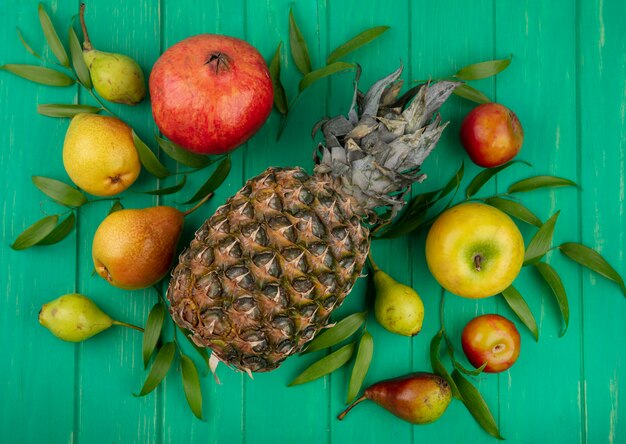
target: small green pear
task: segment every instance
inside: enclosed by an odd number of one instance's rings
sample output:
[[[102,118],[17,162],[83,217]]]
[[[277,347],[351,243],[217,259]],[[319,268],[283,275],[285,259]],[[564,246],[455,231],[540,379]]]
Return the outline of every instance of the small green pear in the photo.
[[[80,20],[84,35],[83,50],[83,58],[89,70],[93,86],[100,96],[111,102],[133,105],[140,103],[146,95],[146,89],[143,71],[136,61],[125,55],[96,50],[91,44],[84,19],[85,3],[80,5]]]
[[[120,325],[142,331],[142,329],[133,325],[114,320],[100,309],[96,304],[84,295],[75,293],[64,295],[55,300],[43,305],[39,313],[39,322],[57,337],[67,342],[81,342],[109,328],[113,325]]]
[[[376,319],[384,328],[393,333],[406,336],[413,336],[417,334],[421,331],[424,317],[424,306],[422,301],[418,294],[411,288],[398,282],[377,267],[370,257],[370,262],[374,271],[374,282],[376,295],[374,311]]]

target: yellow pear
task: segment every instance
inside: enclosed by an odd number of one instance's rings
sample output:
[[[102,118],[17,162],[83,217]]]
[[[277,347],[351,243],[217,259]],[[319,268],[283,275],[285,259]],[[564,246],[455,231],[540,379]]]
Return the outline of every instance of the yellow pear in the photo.
[[[145,78],[142,70],[136,61],[126,55],[95,50],[92,45],[87,30],[84,18],[85,5],[83,3],[80,8],[80,20],[84,35],[83,50],[83,58],[89,70],[93,86],[99,95],[108,101],[130,105],[135,105],[141,102],[146,94]]]
[[[74,293],[64,295],[42,306],[38,318],[40,324],[46,328],[57,337],[67,342],[79,342],[87,339],[109,328],[113,325],[119,325],[142,331],[142,329],[133,325],[113,320],[110,316],[103,312],[93,301],[81,294]]]
[[[118,118],[94,114],[82,113],[75,116],[71,121],[67,131],[63,148],[63,163],[68,174],[74,183],[82,189],[96,196],[109,196],[117,194],[128,188],[138,177],[141,167],[138,155],[134,145],[131,128]]]
[[[185,214],[172,207],[166,206],[158,206],[142,209],[127,209],[116,211],[105,218],[98,228],[93,239],[92,254],[96,272],[114,286],[129,290],[145,288],[153,285],[163,278],[168,272],[175,255],[178,241],[181,235]]]
[[[424,317],[424,306],[422,301],[418,294],[410,287],[398,282],[386,273],[379,269],[370,257],[370,262],[374,271],[375,299],[375,316],[380,325],[389,331],[400,335],[409,336],[413,336],[417,334],[421,331]]]

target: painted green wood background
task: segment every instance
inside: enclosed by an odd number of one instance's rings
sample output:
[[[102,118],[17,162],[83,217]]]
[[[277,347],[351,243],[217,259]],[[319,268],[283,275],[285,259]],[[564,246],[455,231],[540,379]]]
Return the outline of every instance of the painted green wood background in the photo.
[[[186,407],[178,369],[173,367],[162,387],[145,399],[132,396],[142,385],[141,335],[118,327],[79,345],[59,342],[36,322],[40,304],[69,292],[82,291],[115,318],[143,325],[156,297],[153,291],[123,292],[92,276],[91,238],[111,203],[91,204],[79,210],[77,231],[59,245],[14,252],[8,246],[25,227],[56,208],[30,182],[33,174],[68,180],[61,161],[62,140],[69,121],[37,115],[36,103],[91,103],[77,88],[41,87],[0,71],[0,237],[0,443],[240,443],[324,442],[345,443],[492,442],[458,401],[453,403],[441,420],[429,426],[410,426],[371,404],[363,404],[340,423],[334,417],[343,408],[348,376],[345,370],[313,383],[288,389],[285,384],[315,357],[292,358],[276,372],[256,375],[254,380],[221,367],[222,386],[203,378],[206,422],[197,421]],[[527,130],[521,158],[534,164],[532,169],[518,165],[500,176],[485,192],[503,191],[510,182],[535,174],[552,174],[576,180],[582,188],[528,193],[522,200],[543,219],[561,209],[554,242],[579,241],[600,250],[619,272],[625,273],[626,33],[626,3],[622,0],[531,1],[307,1],[295,1],[294,13],[308,41],[314,66],[320,67],[331,50],[366,27],[390,24],[390,32],[348,58],[363,65],[363,87],[404,63],[406,80],[448,75],[468,63],[513,55],[513,65],[499,77],[474,84],[489,96],[515,110]],[[478,385],[509,443],[625,443],[626,435],[626,301],[615,286],[553,253],[548,259],[562,274],[570,300],[571,326],[563,339],[557,306],[533,270],[524,270],[516,284],[528,301],[541,329],[538,343],[522,328],[522,355],[510,372],[478,377]],[[209,31],[248,39],[269,60],[279,40],[288,41],[288,1],[227,0],[151,0],[133,1],[89,0],[88,9],[89,32],[97,48],[132,55],[147,72],[164,49],[188,36]],[[279,120],[275,113],[253,139],[234,154],[234,170],[212,201],[187,220],[185,238],[249,177],[272,165],[311,165],[310,127],[320,116],[348,111],[352,74],[344,74],[312,87],[300,102],[280,143],[274,140]],[[439,327],[438,306],[441,290],[425,267],[422,235],[373,245],[378,264],[420,292],[427,310],[423,332],[412,339],[391,335],[370,320],[368,327],[375,339],[375,355],[366,383],[416,370],[429,370],[428,343]],[[22,47],[14,30],[17,25],[35,50],[51,60],[38,24],[36,0],[0,0],[0,63],[36,63]],[[460,122],[472,105],[455,97],[441,111],[451,122],[438,148],[423,167],[430,177],[418,190],[430,190],[445,183],[464,159],[468,178],[477,172],[456,141]],[[446,325],[457,345],[462,326],[478,313],[513,315],[497,297],[478,302],[447,296]],[[156,130],[147,101],[136,108],[111,106],[148,141]],[[67,26],[78,10],[79,0],[54,0],[46,5],[64,40]],[[363,309],[372,299],[362,278],[338,314]],[[129,192],[122,195],[125,207],[181,202],[182,197],[150,198]],[[292,97],[298,81],[291,58],[283,54],[283,79]],[[134,190],[171,185],[177,178],[156,181],[144,172]],[[205,180],[208,171],[189,176],[188,194]],[[522,226],[525,237],[533,232]]]

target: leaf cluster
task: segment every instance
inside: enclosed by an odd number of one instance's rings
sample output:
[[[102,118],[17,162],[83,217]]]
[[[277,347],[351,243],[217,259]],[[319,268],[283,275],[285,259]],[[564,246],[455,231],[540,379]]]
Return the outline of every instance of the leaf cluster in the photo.
[[[378,26],[365,30],[333,50],[326,59],[326,65],[317,69],[313,69],[307,43],[297,23],[292,8],[289,14],[289,45],[292,58],[297,69],[302,76],[298,86],[298,91],[293,100],[289,101],[281,80],[281,62],[283,42],[279,43],[269,65],[269,70],[274,90],[274,107],[282,116],[277,136],[277,141],[281,137],[291,112],[300,98],[302,93],[318,81],[337,73],[357,68],[357,64],[340,61],[345,57],[358,49],[374,40],[390,28],[386,26]]]
[[[189,406],[194,415],[199,419],[203,418],[202,407],[202,393],[199,374],[196,364],[183,350],[177,336],[177,329],[172,320],[173,332],[172,340],[166,340],[165,323],[167,304],[159,289],[155,287],[160,299],[150,311],[144,330],[142,346],[142,357],[144,369],[149,369],[142,387],[137,396],[145,396],[152,392],[163,380],[170,370],[177,358],[179,358],[180,370],[183,389]],[[207,368],[207,375],[209,367],[209,356],[207,350],[196,345],[190,337],[189,332],[179,328],[178,329],[198,353],[203,360]]]
[[[349,362],[356,351],[356,356],[354,361],[346,399],[346,403],[350,403],[355,399],[361,388],[368,371],[373,355],[374,345],[372,336],[365,328],[367,312],[357,312],[346,317],[322,333],[309,343],[304,353],[308,353],[326,350],[351,338],[352,340],[338,349],[311,364],[291,382],[289,386],[299,385],[313,381],[329,374],[340,368]],[[358,340],[354,338],[355,334],[362,329]]]

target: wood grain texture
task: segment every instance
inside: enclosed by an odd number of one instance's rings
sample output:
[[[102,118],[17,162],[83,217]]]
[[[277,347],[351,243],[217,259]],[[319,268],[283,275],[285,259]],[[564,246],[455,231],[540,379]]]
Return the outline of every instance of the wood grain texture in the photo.
[[[322,67],[331,50],[366,28],[385,24],[392,28],[376,41],[344,59],[362,64],[361,89],[403,63],[406,82],[449,75],[468,63],[513,55],[511,67],[496,78],[471,83],[493,99],[512,108],[521,119],[527,137],[520,157],[534,166],[516,165],[483,188],[481,196],[504,191],[509,184],[532,174],[552,174],[577,181],[582,187],[520,194],[520,200],[544,220],[561,209],[554,242],[576,241],[598,249],[620,273],[625,274],[626,90],[626,4],[619,0],[579,0],[567,3],[482,1],[474,2],[403,0],[395,3],[346,1],[148,0],[137,2],[90,0],[86,13],[91,37],[98,49],[127,54],[138,60],[147,74],[161,51],[190,35],[219,32],[249,40],[269,61],[279,41],[283,40],[282,77],[289,98],[294,99],[300,78],[289,52],[288,13],[290,6],[310,49],[313,68]],[[135,398],[146,374],[141,363],[141,334],[117,327],[78,345],[60,342],[36,323],[40,305],[67,292],[82,291],[116,319],[143,325],[157,297],[154,290],[127,292],[113,288],[92,273],[91,238],[112,203],[93,203],[78,210],[78,230],[58,245],[17,252],[7,247],[21,231],[43,215],[62,212],[31,184],[31,174],[69,181],[61,161],[62,140],[69,121],[36,115],[36,103],[95,103],[79,87],[57,88],[39,86],[0,70],[0,207],[2,220],[0,258],[0,331],[5,344],[0,366],[0,443],[223,443],[320,442],[339,443],[495,442],[475,422],[460,402],[454,402],[439,422],[421,427],[405,424],[371,403],[363,403],[341,423],[334,418],[344,405],[350,366],[310,384],[289,388],[285,384],[326,351],[290,359],[276,372],[256,375],[254,380],[220,366],[220,386],[209,376],[202,379],[205,421],[196,420],[186,406],[178,365],[172,367],[163,385],[145,398]],[[625,382],[626,301],[615,285],[583,269],[554,251],[547,258],[563,278],[570,302],[570,327],[564,338],[557,337],[562,327],[556,303],[534,269],[525,269],[515,284],[528,301],[541,330],[538,344],[522,326],[522,356],[513,368],[499,375],[482,375],[475,380],[509,443],[618,443],[626,441]],[[189,242],[197,226],[248,179],[270,166],[302,166],[312,171],[310,127],[322,116],[347,112],[351,101],[353,73],[343,73],[314,85],[299,99],[282,139],[274,140],[281,117],[276,112],[254,138],[234,153],[232,173],[211,201],[187,219],[181,247]],[[392,241],[376,241],[372,251],[379,265],[395,278],[416,288],[427,310],[422,333],[412,339],[395,336],[380,328],[371,313],[366,327],[374,337],[374,359],[365,384],[413,371],[430,370],[427,345],[439,328],[438,310],[442,290],[426,269],[423,234]],[[443,186],[465,160],[465,186],[478,171],[458,144],[458,126],[473,105],[454,97],[441,111],[450,123],[437,149],[423,166],[430,179],[414,189],[413,194]],[[15,31],[16,24],[34,50],[52,62],[37,20],[37,1],[0,2],[0,63],[39,63],[22,48]],[[478,314],[495,312],[513,318],[505,303],[497,298],[473,302],[446,294],[446,326],[460,357],[460,334],[465,323]],[[125,207],[165,204],[179,207],[210,176],[212,168],[189,175],[186,188],[178,194],[159,198],[127,192],[122,195]],[[148,101],[136,107],[110,106],[155,150],[155,128]],[[365,308],[372,312],[373,295],[367,278],[362,278],[334,318]],[[78,0],[56,0],[46,6],[64,42],[68,23],[78,10]],[[134,191],[173,185],[179,177],[156,180],[143,171]],[[166,166],[177,173],[187,169],[160,155]],[[190,347],[184,347],[203,373],[204,364]],[[527,240],[535,229],[521,225]]]

